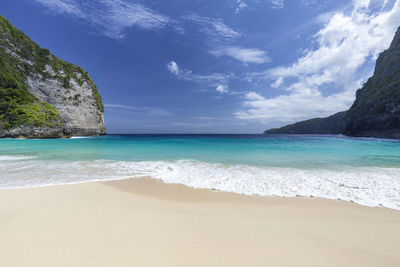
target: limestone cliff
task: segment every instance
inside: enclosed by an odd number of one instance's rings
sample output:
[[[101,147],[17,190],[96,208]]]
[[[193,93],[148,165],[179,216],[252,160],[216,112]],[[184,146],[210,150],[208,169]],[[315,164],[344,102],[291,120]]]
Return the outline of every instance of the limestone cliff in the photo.
[[[96,135],[105,134],[104,119],[104,108],[96,86],[90,78],[87,72],[81,68],[58,58],[50,53],[49,50],[41,48],[22,32],[9,23],[6,19],[0,16],[0,137],[36,137],[41,138],[64,137],[75,135]]]
[[[344,134],[350,136],[387,138],[400,139],[400,27],[399,27],[390,46],[387,50],[380,54],[377,60],[374,75],[356,92],[356,100],[348,111],[339,113],[331,116],[327,118],[315,119],[300,122],[277,129],[271,129],[264,132],[268,134]]]

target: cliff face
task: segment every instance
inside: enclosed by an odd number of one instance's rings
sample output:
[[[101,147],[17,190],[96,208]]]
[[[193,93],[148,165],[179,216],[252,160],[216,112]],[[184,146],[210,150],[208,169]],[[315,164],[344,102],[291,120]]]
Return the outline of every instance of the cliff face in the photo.
[[[374,75],[356,92],[356,100],[348,111],[338,113],[327,118],[309,120],[300,122],[277,129],[271,129],[264,132],[267,134],[343,134],[351,136],[389,138],[400,139],[400,26],[389,48],[380,55],[377,60]]]
[[[377,59],[374,75],[366,82],[362,88],[357,91],[356,96],[356,100],[346,114],[346,125],[344,133],[351,136],[369,136],[400,139],[400,28],[399,28],[388,50],[384,51]]]
[[[0,137],[38,137],[42,138],[53,137],[61,137],[75,135],[96,135],[105,134],[104,119],[104,108],[96,86],[90,78],[88,73],[81,68],[58,58],[45,49],[41,48],[27,36],[12,25],[4,18],[0,16]]]

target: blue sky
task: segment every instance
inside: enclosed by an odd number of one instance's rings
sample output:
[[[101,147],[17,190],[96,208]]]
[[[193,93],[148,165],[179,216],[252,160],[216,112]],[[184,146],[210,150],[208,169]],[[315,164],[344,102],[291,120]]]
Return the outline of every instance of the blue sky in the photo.
[[[4,16],[41,46],[49,49],[54,54],[87,70],[99,88],[105,107],[106,125],[109,133],[261,133],[266,129],[309,118],[326,116],[349,108],[355,97],[355,92],[373,72],[376,56],[388,47],[400,22],[400,0],[350,0],[328,1],[304,0],[201,0],[144,1],[136,0],[1,0],[0,5],[0,14]]]

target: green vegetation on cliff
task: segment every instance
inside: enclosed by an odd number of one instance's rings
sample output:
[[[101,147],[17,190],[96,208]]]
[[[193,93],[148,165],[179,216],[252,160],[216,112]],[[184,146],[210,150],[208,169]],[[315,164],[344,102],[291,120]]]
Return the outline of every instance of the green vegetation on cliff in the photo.
[[[47,126],[48,127],[53,127],[59,124],[59,115],[56,109],[47,103],[40,101],[25,89],[7,88],[6,89],[0,88],[0,127],[8,129],[21,125],[29,125],[41,127]]]
[[[344,122],[344,117],[346,112],[340,112],[326,118],[316,118],[304,121],[299,122],[289,125],[285,126],[281,128],[267,130],[265,133],[270,134],[339,134],[343,133],[345,125]]]
[[[3,47],[1,47],[0,54],[0,128],[8,129],[13,128],[19,125],[25,125],[54,127],[60,123],[59,115],[56,109],[47,103],[42,102],[28,91],[24,79],[24,75],[14,57],[5,52]]]
[[[26,35],[21,31],[16,28],[4,17],[0,16],[0,128],[10,129],[19,125],[45,126],[52,127],[59,125],[60,119],[57,110],[47,103],[42,102],[28,91],[26,82],[29,77],[39,77],[44,81],[50,78],[59,80],[66,89],[71,87],[70,81],[74,79],[77,83],[81,85],[86,81],[92,89],[94,98],[100,111],[104,113],[104,107],[96,86],[90,78],[87,72],[81,68],[58,58],[51,54],[47,49],[41,48]],[[47,71],[46,66],[51,66],[54,72],[51,74]]]

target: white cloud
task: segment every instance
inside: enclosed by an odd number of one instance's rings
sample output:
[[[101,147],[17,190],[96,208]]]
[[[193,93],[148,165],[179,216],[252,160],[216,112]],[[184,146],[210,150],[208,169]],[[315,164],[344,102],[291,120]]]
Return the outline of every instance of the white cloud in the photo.
[[[285,7],[285,0],[261,0],[263,1],[257,0],[234,0],[235,4],[235,13],[240,13],[243,9],[250,8],[255,8],[254,5],[270,5],[268,6],[274,9],[281,9]],[[305,1],[307,0],[302,0]],[[315,1],[317,0],[313,0]]]
[[[47,7],[56,12],[61,14],[63,13],[77,16],[78,17],[85,17],[85,15],[75,2],[70,0],[34,0],[37,2]]]
[[[274,88],[279,88],[283,83],[283,78],[281,77],[279,78],[274,82],[271,84],[271,87]]]
[[[179,66],[175,61],[170,61],[167,65],[167,67],[168,71],[175,75],[180,79],[182,80],[194,82],[203,85],[210,87],[217,87],[222,84],[226,84],[227,80],[231,77],[229,75],[218,73],[207,74],[207,75],[193,73],[191,70],[187,70],[180,67]]]
[[[172,115],[172,113],[159,108],[149,107],[139,107],[126,105],[118,104],[104,104],[105,108],[114,109],[120,109],[129,111],[129,113],[148,116],[168,116]]]
[[[205,17],[204,17],[194,14],[188,16],[184,16],[183,19],[194,22],[200,26],[200,31],[201,31],[211,37],[216,38],[232,39],[237,38],[242,36],[243,34],[239,32],[228,26],[220,19]]]
[[[243,0],[236,0],[236,4],[237,4],[235,11],[235,13],[238,13],[242,10],[248,7],[248,4]]]
[[[167,64],[167,68],[172,74],[179,75],[181,72],[179,67],[175,61],[171,61]]]
[[[139,3],[135,3],[125,0],[89,0],[85,1],[73,0],[34,0],[37,2],[48,8],[54,12],[61,14],[71,15],[87,22],[93,27],[99,30],[106,36],[117,39],[124,37],[124,30],[134,26],[144,30],[154,30],[163,28],[167,26],[171,26],[177,29],[179,28],[176,21]]]
[[[397,28],[400,24],[400,8],[398,0],[388,8],[387,3],[383,2],[380,10],[374,12],[369,8],[370,0],[354,0],[350,12],[336,12],[325,18],[325,24],[313,37],[317,49],[309,50],[292,65],[279,67],[262,72],[248,74],[248,79],[273,79],[272,87],[284,89],[283,94],[273,98],[266,98],[254,99],[251,95],[247,95],[244,105],[245,109],[235,114],[242,119],[253,119],[265,122],[280,122],[285,123],[308,118],[325,116],[348,108],[354,100],[355,90],[371,75],[372,69],[368,72],[360,71],[360,67],[371,60],[375,60],[379,53],[388,47]],[[335,93],[330,93],[325,90],[326,88],[335,89]]]
[[[230,46],[232,47],[226,47],[213,50],[211,53],[216,56],[228,56],[245,63],[257,63],[259,64],[269,62],[272,60],[268,57],[266,52],[261,50],[255,49],[243,48],[235,46]]]
[[[216,88],[216,91],[222,94],[223,93],[227,93],[228,91],[228,86],[227,86],[223,84],[219,84]]]
[[[281,95],[275,98],[267,99],[255,92],[251,92],[245,95],[245,101],[242,105],[247,109],[244,111],[240,111],[235,114],[238,119],[256,120],[266,124],[279,125],[285,123],[308,119],[315,117],[322,117],[330,115],[338,111],[345,110],[349,106],[346,104],[348,100],[353,98],[353,94],[348,91],[344,93],[336,94],[325,97],[317,90],[311,90],[307,92],[303,91],[288,95]]]
[[[283,0],[270,0],[271,7],[276,9],[280,9],[285,7],[285,1]]]

